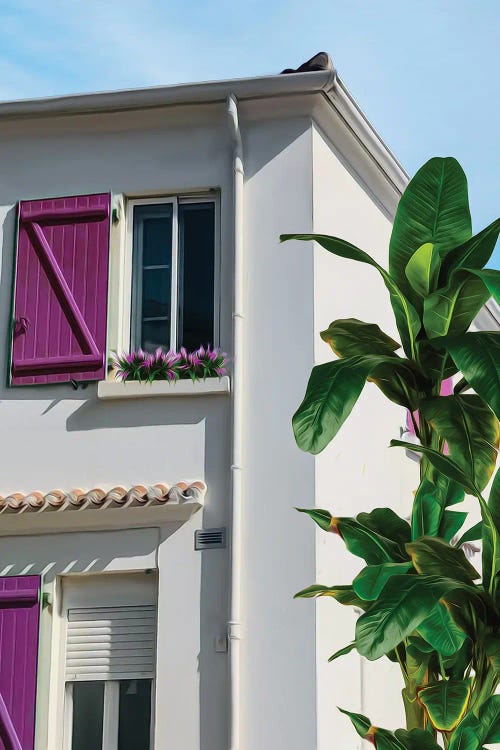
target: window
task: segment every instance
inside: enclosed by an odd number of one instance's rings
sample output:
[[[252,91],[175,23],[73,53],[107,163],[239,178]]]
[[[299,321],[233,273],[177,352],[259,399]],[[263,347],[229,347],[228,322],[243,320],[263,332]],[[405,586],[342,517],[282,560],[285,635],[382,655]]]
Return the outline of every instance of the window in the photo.
[[[156,577],[139,574],[131,576],[90,576],[87,580],[70,582],[64,595],[66,608],[65,693],[65,750],[151,750],[152,710],[154,689],[156,628]]]
[[[132,348],[140,348],[152,353],[156,348],[177,349],[182,346],[191,350],[203,345],[214,344],[216,322],[215,287],[215,260],[216,208],[215,199],[167,198],[130,201],[129,219],[132,223],[132,290],[130,344]]]

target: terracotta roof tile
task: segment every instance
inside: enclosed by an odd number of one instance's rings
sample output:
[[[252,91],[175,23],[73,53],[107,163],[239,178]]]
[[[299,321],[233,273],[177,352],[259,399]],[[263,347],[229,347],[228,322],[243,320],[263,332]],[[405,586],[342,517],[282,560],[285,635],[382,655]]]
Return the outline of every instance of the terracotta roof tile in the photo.
[[[5,497],[0,497],[0,513],[29,513],[95,510],[99,509],[114,508],[158,506],[168,503],[174,503],[178,504],[191,501],[201,502],[206,492],[206,486],[201,480],[190,483],[180,482],[170,487],[165,484],[159,483],[151,486],[141,485],[135,485],[127,489],[121,485],[108,490],[99,487],[86,491],[79,489],[73,489],[69,491],[54,489],[45,494],[39,491],[34,491],[28,494],[14,493]]]

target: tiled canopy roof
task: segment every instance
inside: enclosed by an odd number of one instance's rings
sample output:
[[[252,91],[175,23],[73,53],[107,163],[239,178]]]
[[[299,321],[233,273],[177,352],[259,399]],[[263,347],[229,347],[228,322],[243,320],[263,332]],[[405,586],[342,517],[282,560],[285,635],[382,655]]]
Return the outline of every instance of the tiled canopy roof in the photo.
[[[35,491],[29,494],[14,493],[4,498],[0,496],[0,513],[34,513],[47,512],[99,510],[135,507],[157,507],[168,504],[181,504],[187,502],[201,502],[206,492],[206,485],[200,481],[196,481],[189,484],[180,482],[170,487],[164,484],[156,484],[151,486],[135,485],[128,489],[121,486],[116,486],[108,491],[101,488],[96,488],[86,491],[75,489],[67,492],[60,490],[53,490],[45,494],[39,491]]]

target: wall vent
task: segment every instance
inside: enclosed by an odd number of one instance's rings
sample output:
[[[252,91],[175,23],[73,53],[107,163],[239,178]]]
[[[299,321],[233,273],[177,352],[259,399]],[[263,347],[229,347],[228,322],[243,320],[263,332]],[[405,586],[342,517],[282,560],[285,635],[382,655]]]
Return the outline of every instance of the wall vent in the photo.
[[[221,527],[219,528],[205,529],[195,530],[195,550],[202,550],[220,548],[226,548],[226,527]]]

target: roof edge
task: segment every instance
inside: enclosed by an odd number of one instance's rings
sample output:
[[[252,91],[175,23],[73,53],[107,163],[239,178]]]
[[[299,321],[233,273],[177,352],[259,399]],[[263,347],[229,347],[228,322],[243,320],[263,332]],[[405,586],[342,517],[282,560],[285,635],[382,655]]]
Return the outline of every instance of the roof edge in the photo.
[[[224,102],[231,93],[241,100],[294,94],[319,92],[329,88],[335,77],[335,71],[316,71],[310,72],[224,80],[97,92],[38,98],[15,100],[0,102],[0,119],[15,118],[30,118],[111,112],[178,105],[200,104]]]

